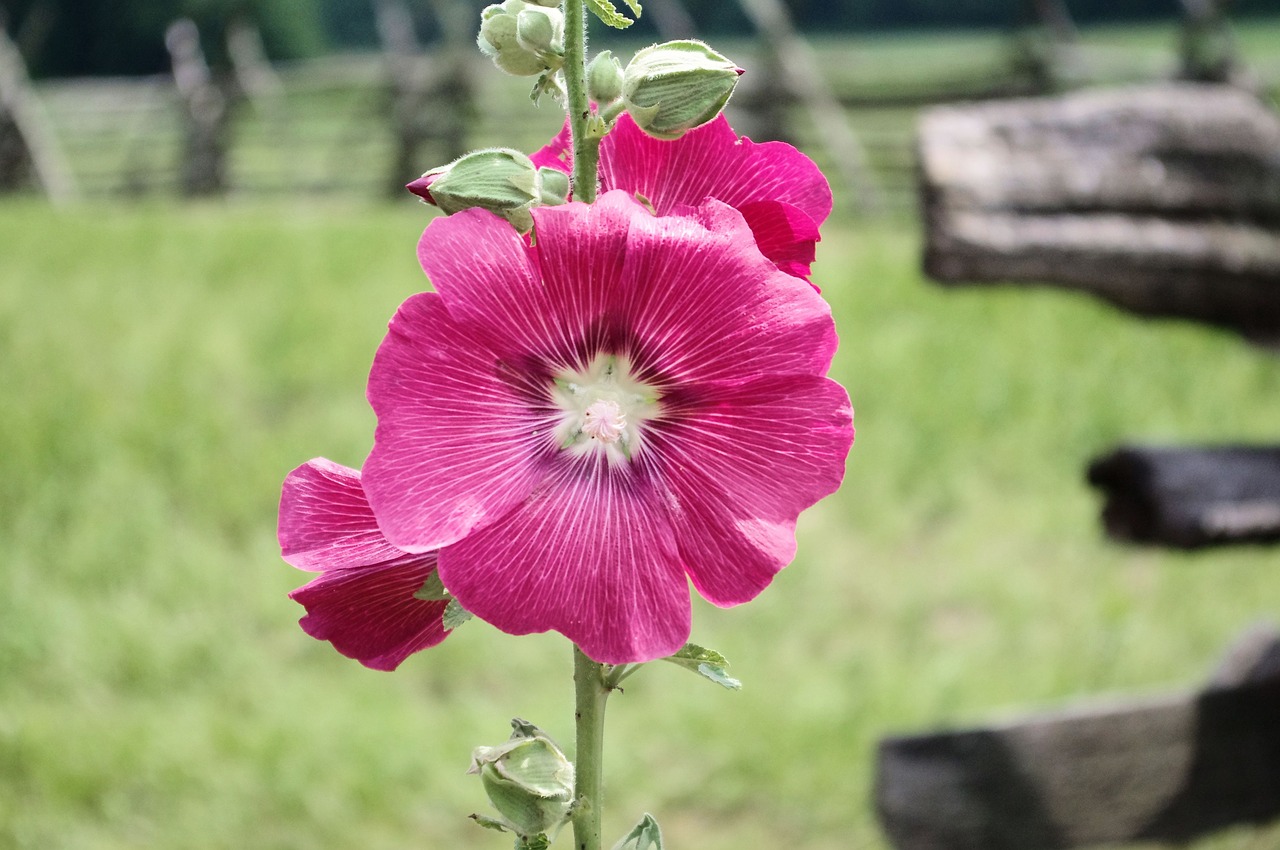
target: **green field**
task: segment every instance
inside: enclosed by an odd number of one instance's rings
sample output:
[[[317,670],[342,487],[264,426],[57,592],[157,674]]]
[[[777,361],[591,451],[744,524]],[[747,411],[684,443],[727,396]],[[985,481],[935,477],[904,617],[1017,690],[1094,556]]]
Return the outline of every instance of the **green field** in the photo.
[[[0,204],[0,578],[0,849],[507,848],[505,838],[475,828],[464,816],[486,805],[479,784],[464,775],[471,746],[504,740],[511,715],[531,718],[567,743],[572,736],[569,647],[557,635],[514,639],[475,622],[393,674],[371,673],[301,633],[287,592],[306,578],[281,562],[273,539],[279,483],[289,468],[317,454],[357,466],[369,448],[374,420],[362,396],[370,359],[398,302],[424,285],[413,252],[426,211],[410,200],[398,205],[87,205],[58,213],[34,201]],[[1276,549],[1251,548],[1187,555],[1113,545],[1099,533],[1098,500],[1081,481],[1085,462],[1119,441],[1277,440],[1280,420],[1280,360],[1228,335],[1180,323],[1141,322],[1081,297],[1043,290],[940,290],[919,276],[915,227],[901,221],[855,226],[837,221],[829,226],[815,277],[834,306],[843,341],[834,374],[851,389],[859,429],[844,488],[801,519],[799,558],[756,603],[732,611],[696,606],[694,639],[724,651],[746,688],[730,694],[666,664],[638,673],[610,706],[607,834],[618,835],[645,809],[659,817],[671,848],[883,848],[869,802],[873,745],[884,734],[970,724],[1101,693],[1146,694],[1195,686],[1238,630],[1280,615]],[[1280,830],[1231,832],[1196,848],[1274,850]]]

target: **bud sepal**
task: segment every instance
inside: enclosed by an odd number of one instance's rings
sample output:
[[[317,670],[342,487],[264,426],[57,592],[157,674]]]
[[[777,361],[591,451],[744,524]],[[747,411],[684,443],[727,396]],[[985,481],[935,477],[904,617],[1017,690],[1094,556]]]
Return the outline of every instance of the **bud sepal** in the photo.
[[[564,63],[564,21],[560,9],[521,0],[505,0],[505,2],[488,6],[481,12],[481,25],[476,45],[503,71],[514,76],[538,76],[556,72]]]
[[[602,108],[621,99],[624,74],[621,63],[612,55],[611,51],[605,50],[595,56],[586,68],[586,85],[589,99]]]
[[[504,825],[519,836],[532,838],[559,829],[570,817],[574,794],[574,768],[557,745],[538,728],[517,718],[511,722],[514,729],[511,739],[496,747],[478,747],[473,751],[469,774],[478,774],[489,798],[502,819],[484,818],[484,826]]]
[[[530,210],[541,201],[542,195],[537,169],[527,155],[511,149],[495,148],[471,152],[449,164],[427,172],[405,188],[450,215],[472,207],[484,208],[506,219],[523,234],[534,226]]]
[[[636,53],[623,74],[622,99],[628,112],[644,132],[659,139],[672,140],[716,118],[727,103],[742,72],[735,64],[702,42],[683,40],[653,45]]]

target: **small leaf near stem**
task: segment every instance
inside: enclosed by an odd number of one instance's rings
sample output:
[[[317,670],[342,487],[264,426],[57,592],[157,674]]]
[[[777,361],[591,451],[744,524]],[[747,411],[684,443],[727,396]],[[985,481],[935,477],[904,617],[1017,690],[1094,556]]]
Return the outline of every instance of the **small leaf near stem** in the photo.
[[[729,676],[725,669],[729,664],[721,653],[690,643],[673,655],[662,659],[696,673],[730,690],[740,690],[742,686],[740,681]]]
[[[471,619],[473,615],[464,609],[456,599],[450,598],[442,617],[442,622],[443,628],[447,631],[451,631]]]
[[[586,0],[588,8],[605,24],[616,29],[625,29],[635,22],[621,14],[616,8],[611,0]],[[637,19],[641,13],[641,7],[637,0],[623,0]]]
[[[614,846],[611,850],[663,850],[663,844],[661,831],[656,821],[650,814],[646,813],[633,829]]]

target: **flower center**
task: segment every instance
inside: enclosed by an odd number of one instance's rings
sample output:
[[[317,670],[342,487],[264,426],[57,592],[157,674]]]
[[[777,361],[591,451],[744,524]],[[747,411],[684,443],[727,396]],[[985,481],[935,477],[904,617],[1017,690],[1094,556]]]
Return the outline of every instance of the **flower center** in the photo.
[[[643,447],[645,423],[661,413],[658,391],[632,377],[630,360],[625,355],[597,355],[583,370],[566,370],[554,376],[551,391],[552,403],[560,413],[553,432],[557,447],[575,457],[603,454],[612,465],[631,460]]]
[[[626,417],[618,403],[611,399],[602,398],[592,403],[585,411],[583,417],[582,431],[595,439],[607,444],[613,444],[620,440],[626,430]]]

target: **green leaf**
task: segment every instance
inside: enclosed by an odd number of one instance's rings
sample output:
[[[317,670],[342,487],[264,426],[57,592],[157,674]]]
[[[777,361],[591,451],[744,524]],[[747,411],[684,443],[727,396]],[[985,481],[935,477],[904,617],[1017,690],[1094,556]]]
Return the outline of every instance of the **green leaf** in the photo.
[[[484,828],[501,832],[506,832],[510,831],[510,825],[502,820],[479,814],[473,814],[468,816],[479,825]]]
[[[716,665],[706,663],[698,664],[697,672],[705,678],[727,689],[734,690],[741,690],[742,686],[741,681],[729,676],[723,667]]]
[[[640,2],[637,0],[624,0],[624,1],[633,14],[635,19],[639,19],[642,14],[642,8]]]
[[[461,606],[456,599],[450,598],[443,614],[442,621],[443,626],[446,631],[451,631],[462,624],[471,619],[473,615]]]
[[[439,577],[438,572],[433,570],[421,588],[414,593],[414,597],[421,600],[430,602],[435,601],[445,601],[451,598]]]
[[[634,21],[623,16],[613,5],[613,0],[586,0],[587,7],[605,24],[616,29],[624,29],[630,26]],[[639,6],[636,0],[625,0],[628,7],[639,17]]]
[[[730,690],[740,690],[742,686],[740,681],[729,676],[725,669],[728,665],[727,659],[718,652],[690,643],[675,654],[662,659],[702,676],[715,683]]]
[[[663,842],[660,828],[655,819],[650,814],[646,813],[633,829],[614,846],[611,850],[663,850]]]

